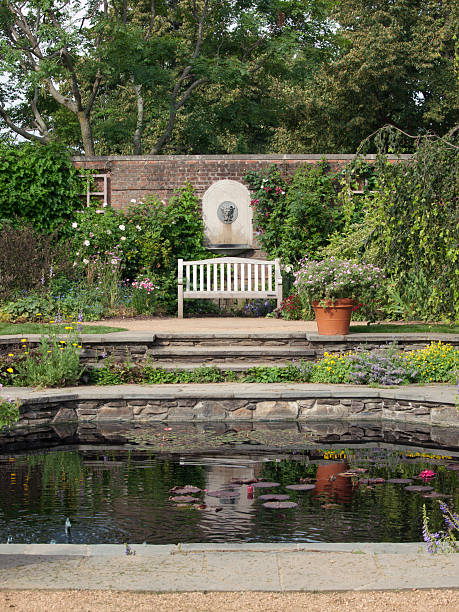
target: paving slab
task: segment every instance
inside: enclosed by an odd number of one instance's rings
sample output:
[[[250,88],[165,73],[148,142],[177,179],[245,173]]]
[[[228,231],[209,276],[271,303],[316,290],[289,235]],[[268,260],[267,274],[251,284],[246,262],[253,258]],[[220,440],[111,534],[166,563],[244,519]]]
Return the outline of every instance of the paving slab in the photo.
[[[72,545],[30,545],[25,548],[29,553],[20,554],[18,545],[0,545],[0,583],[3,589],[99,589],[156,592],[221,591],[266,591],[270,592],[364,590],[388,590],[422,588],[459,588],[459,554],[428,555],[423,543],[400,544],[384,543],[261,543],[206,544],[202,543],[164,546],[144,545],[131,545],[136,555],[125,555],[125,545],[102,545],[74,546],[75,552],[71,552]]]

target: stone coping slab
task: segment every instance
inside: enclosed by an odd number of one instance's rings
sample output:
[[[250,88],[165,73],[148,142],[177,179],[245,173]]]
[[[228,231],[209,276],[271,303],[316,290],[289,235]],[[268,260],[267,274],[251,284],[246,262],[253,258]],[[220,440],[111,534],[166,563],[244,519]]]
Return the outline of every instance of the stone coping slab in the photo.
[[[227,340],[232,338],[237,339],[255,339],[272,340],[291,339],[304,340],[308,342],[331,343],[339,342],[350,343],[411,341],[422,342],[440,341],[445,342],[459,342],[459,334],[423,333],[359,333],[344,335],[324,336],[314,332],[292,332],[288,331],[266,332],[241,332],[236,330],[232,332],[169,332],[165,333],[145,332],[134,332],[130,331],[101,334],[78,334],[85,344],[116,343],[153,343],[156,339],[161,340],[173,339],[178,340],[205,340],[218,339]],[[13,334],[13,335],[0,335],[0,344],[8,344],[19,342],[23,337],[32,342],[40,341],[42,334]],[[58,336],[65,339],[66,335],[62,334]]]
[[[79,589],[92,590],[101,589],[150,592],[235,591],[263,591],[278,592],[307,591],[394,590],[398,589],[455,588],[459,586],[459,554],[428,555],[423,543],[402,544],[380,543],[325,544],[321,543],[295,543],[199,544],[165,546],[147,545],[130,545],[136,555],[125,555],[125,545],[78,545],[62,544],[0,545],[0,578],[2,589]]]
[[[379,542],[375,543],[358,543],[292,542],[272,543],[255,542],[251,543],[186,543],[162,545],[140,544],[129,544],[133,551],[144,556],[155,556],[161,554],[171,554],[205,552],[272,552],[276,553],[283,552],[338,552],[349,552],[369,554],[416,554],[429,555],[424,542],[402,543]],[[78,556],[91,557],[110,556],[117,557],[126,555],[124,544],[40,544],[12,543],[10,544],[0,544],[0,555],[13,554],[51,556]]]
[[[427,386],[410,385],[394,388],[378,388],[359,385],[344,385],[276,383],[210,383],[206,384],[122,385],[90,386],[56,389],[48,389],[40,390],[22,387],[3,387],[0,392],[1,399],[8,397],[32,403],[51,403],[76,400],[121,399],[214,399],[218,400],[231,399],[250,399],[254,398],[274,400],[289,399],[327,398],[397,399],[432,402],[455,405],[457,398],[457,390],[455,386],[442,384]]]

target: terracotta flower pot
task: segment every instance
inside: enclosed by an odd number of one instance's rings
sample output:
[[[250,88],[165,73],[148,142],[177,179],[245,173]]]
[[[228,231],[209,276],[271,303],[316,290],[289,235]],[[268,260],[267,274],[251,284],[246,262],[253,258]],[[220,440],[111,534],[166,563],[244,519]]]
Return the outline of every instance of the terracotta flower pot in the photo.
[[[315,313],[319,335],[346,335],[349,331],[351,316],[354,305],[354,301],[347,298],[338,299],[333,302],[329,301],[323,306],[319,306],[319,301],[313,301],[312,306]]]

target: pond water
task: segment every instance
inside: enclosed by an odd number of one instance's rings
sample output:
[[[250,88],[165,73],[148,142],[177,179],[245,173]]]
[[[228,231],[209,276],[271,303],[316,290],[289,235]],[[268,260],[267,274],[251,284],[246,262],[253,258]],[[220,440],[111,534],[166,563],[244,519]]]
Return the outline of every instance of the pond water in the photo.
[[[185,542],[409,542],[422,540],[422,508],[425,503],[432,531],[443,527],[438,500],[444,500],[450,507],[459,508],[458,479],[459,461],[458,452],[450,448],[423,450],[419,447],[363,439],[342,441],[335,433],[316,437],[292,427],[259,429],[255,431],[220,431],[174,425],[130,429],[125,425],[117,428],[110,443],[106,434],[102,445],[100,438],[88,443],[44,448],[29,452],[9,450],[0,456],[0,542],[33,543],[140,543],[159,544]],[[264,495],[282,495],[281,504],[288,501],[292,507],[270,508]],[[172,489],[189,485],[201,490],[185,492],[194,502],[183,501],[183,494]],[[417,478],[425,469],[434,472],[433,478]],[[70,533],[65,531],[66,517],[71,521]],[[432,487],[426,490],[406,489],[412,487]],[[302,484],[303,491],[288,486]]]

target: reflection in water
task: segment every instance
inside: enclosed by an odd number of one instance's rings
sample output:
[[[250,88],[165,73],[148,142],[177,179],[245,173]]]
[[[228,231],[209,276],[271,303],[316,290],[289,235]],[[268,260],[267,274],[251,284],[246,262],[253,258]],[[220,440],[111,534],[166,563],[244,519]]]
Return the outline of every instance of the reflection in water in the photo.
[[[345,463],[331,463],[323,465],[319,465],[317,469],[316,478],[316,487],[313,495],[321,496],[333,501],[347,503],[351,501],[353,489],[352,483],[352,479],[347,477],[339,476],[339,474],[345,472],[349,468],[349,464]]]
[[[241,455],[229,453],[207,457],[189,455],[181,461],[147,452],[105,448],[85,450],[0,458],[0,542],[34,542],[115,543],[149,543],[259,541],[271,542],[294,541],[305,542],[420,541],[422,504],[426,504],[433,529],[441,529],[441,514],[436,501],[405,490],[404,485],[387,483],[373,487],[358,483],[358,477],[343,477],[338,474],[357,467],[366,469],[365,478],[413,478],[424,469],[432,469],[437,475],[432,482],[435,490],[450,497],[447,502],[458,510],[459,500],[456,484],[457,472],[449,459],[423,457],[379,448],[360,448],[337,455],[318,451],[292,456],[270,454],[270,461],[254,452]],[[169,499],[171,487],[188,484],[204,489],[198,504],[180,507]],[[288,494],[298,507],[281,511],[264,508],[260,495],[271,493]],[[248,484],[234,485],[233,480],[247,481],[258,479],[281,483],[271,489],[253,488]],[[315,489],[308,491],[289,490],[284,487],[301,481],[315,483]],[[209,491],[236,490],[240,495],[228,498],[209,496]]]

